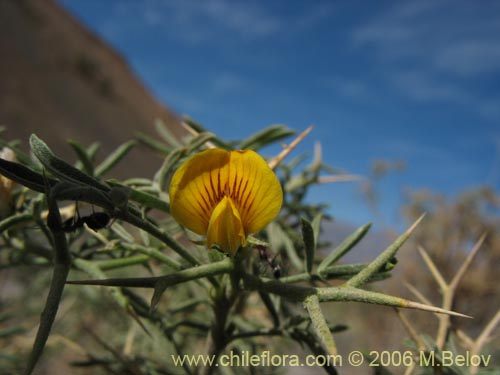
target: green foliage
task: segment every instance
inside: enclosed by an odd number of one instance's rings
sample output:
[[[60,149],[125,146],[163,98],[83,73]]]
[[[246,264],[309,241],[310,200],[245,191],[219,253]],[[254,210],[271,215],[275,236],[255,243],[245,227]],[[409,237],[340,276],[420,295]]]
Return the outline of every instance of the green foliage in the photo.
[[[175,366],[171,355],[206,354],[217,360],[223,353],[247,351],[251,355],[267,350],[282,354],[292,341],[316,355],[337,355],[336,334],[346,328],[324,314],[322,303],[334,301],[341,302],[353,301],[463,316],[448,310],[365,289],[366,284],[390,277],[397,251],[407,240],[422,218],[418,220],[369,264],[338,264],[345,254],[353,249],[370,229],[370,224],[360,227],[332,251],[319,241],[322,220],[327,218],[324,205],[312,205],[305,202],[306,193],[318,182],[322,171],[337,171],[324,165],[319,158],[297,173],[298,158],[279,164],[277,171],[285,192],[282,214],[257,237],[249,237],[249,245],[231,258],[213,249],[207,250],[193,234],[187,233],[169,216],[168,183],[172,174],[183,160],[194,153],[214,145],[232,150],[234,144],[220,140],[189,119],[188,125],[193,134],[181,143],[161,124],[157,124],[161,141],[140,134],[139,142],[166,156],[164,162],[152,179],[103,180],[138,142],[125,142],[96,166],[95,147],[88,148],[71,141],[79,162],[74,165],[54,155],[46,143],[33,134],[30,140],[31,149],[39,164],[21,158],[22,163],[0,159],[0,174],[16,182],[19,186],[7,195],[10,213],[0,221],[0,264],[2,268],[18,269],[18,277],[25,280],[26,266],[42,275],[51,268],[50,282],[34,283],[33,288],[48,294],[44,308],[41,304],[33,310],[42,311],[35,340],[28,360],[6,347],[9,356],[7,368],[13,372],[32,373],[48,341],[53,324],[65,302],[73,297],[85,301],[78,306],[86,312],[94,310],[90,326],[75,310],[68,310],[60,319],[74,329],[82,325],[100,351],[84,349],[85,359],[74,362],[74,366],[101,367],[106,373],[173,374],[248,373],[244,367]],[[274,125],[234,145],[258,149],[294,133],[284,126]],[[14,340],[24,334],[24,328],[17,324],[7,326],[0,318],[0,339]],[[287,266],[287,273],[279,278],[267,277],[265,269]],[[98,212],[109,219],[107,225],[89,224]],[[338,372],[334,366],[325,363],[324,370],[332,375]],[[273,369],[259,367],[259,373],[273,373]],[[112,321],[112,311],[120,317]],[[66,337],[67,342],[79,339]]]

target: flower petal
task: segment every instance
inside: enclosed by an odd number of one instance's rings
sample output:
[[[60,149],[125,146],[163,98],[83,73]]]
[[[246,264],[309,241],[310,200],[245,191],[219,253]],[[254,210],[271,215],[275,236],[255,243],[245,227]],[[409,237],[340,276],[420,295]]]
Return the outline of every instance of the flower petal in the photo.
[[[276,176],[263,158],[253,151],[249,150],[229,152],[221,149],[211,149],[199,153],[191,157],[174,173],[169,190],[171,214],[179,223],[194,232],[203,235],[207,235],[207,243],[209,247],[213,244],[218,244],[223,250],[234,254],[241,245],[245,246],[247,234],[258,232],[266,225],[277,216],[281,208],[283,196],[281,186]]]
[[[224,197],[214,210],[209,223],[207,234],[207,247],[209,248],[216,243],[223,250],[234,256],[239,248],[246,245],[246,235],[242,223],[240,215],[232,199],[228,197]]]
[[[221,170],[225,169],[229,162],[230,156],[230,152],[220,149],[210,149],[199,153],[188,159],[174,174],[172,178],[169,191],[171,215],[183,226],[196,233],[202,235],[206,234],[212,213],[222,196],[224,178],[221,178]]]
[[[283,197],[283,193],[278,179],[262,157],[252,150],[232,151],[231,154],[229,180],[229,192],[235,203],[241,216],[246,234],[259,232],[263,228],[277,216],[281,208]]]

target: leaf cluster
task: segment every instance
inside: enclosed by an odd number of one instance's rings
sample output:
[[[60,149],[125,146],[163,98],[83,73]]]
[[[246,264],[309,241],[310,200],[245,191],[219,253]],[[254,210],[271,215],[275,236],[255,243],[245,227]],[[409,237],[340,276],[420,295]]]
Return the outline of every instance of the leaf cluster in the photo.
[[[242,147],[257,149],[290,136],[294,132],[281,125],[272,126],[239,142],[224,142],[189,119],[184,125],[192,136],[179,142],[162,123],[156,124],[161,141],[138,134],[138,141],[165,155],[164,161],[152,179],[103,180],[103,175],[111,170],[138,142],[132,141],[121,146],[96,166],[94,162],[94,147],[87,148],[75,142],[71,143],[79,161],[74,165],[57,157],[44,142],[35,135],[30,138],[31,150],[36,160],[17,151],[19,162],[0,159],[0,175],[17,183],[19,187],[9,199],[11,211],[0,223],[2,267],[29,266],[51,268],[52,274],[36,337],[23,374],[32,373],[46,345],[58,312],[64,300],[63,291],[79,289],[88,292],[97,286],[104,286],[109,293],[99,297],[109,299],[129,319],[130,335],[123,341],[124,349],[120,351],[88,324],[86,329],[102,350],[100,355],[84,350],[86,359],[73,365],[105,368],[109,373],[158,374],[209,374],[217,371],[215,366],[173,366],[170,354],[204,353],[215,358],[228,351],[258,353],[269,345],[265,338],[297,343],[316,355],[333,355],[338,352],[334,334],[345,328],[324,315],[321,303],[352,301],[464,316],[449,310],[365,289],[366,284],[388,277],[395,264],[396,253],[415,229],[422,216],[369,264],[341,264],[337,263],[369,232],[370,224],[362,226],[335,248],[320,252],[323,245],[319,241],[325,206],[308,204],[304,199],[308,189],[321,181],[322,172],[339,173],[336,169],[325,166],[317,152],[313,163],[295,175],[298,159],[285,163],[279,154],[269,162],[279,173],[285,192],[283,212],[258,238],[249,238],[249,245],[232,258],[213,249],[208,251],[170,218],[167,190],[170,177],[180,163],[192,154],[207,147],[237,148]],[[106,213],[110,223],[97,232],[83,224],[82,216],[91,217],[97,212]],[[278,279],[267,277],[265,258],[269,267],[276,267],[278,260],[290,266],[287,273]],[[135,341],[147,349],[156,339],[163,343],[161,356],[145,349],[133,353],[131,348]],[[303,134],[284,148],[284,155],[290,152]],[[336,375],[337,369],[325,364],[325,372]],[[18,336],[19,330],[5,332],[6,337]],[[225,368],[224,373],[239,373],[240,369]],[[259,253],[258,248],[273,255]]]

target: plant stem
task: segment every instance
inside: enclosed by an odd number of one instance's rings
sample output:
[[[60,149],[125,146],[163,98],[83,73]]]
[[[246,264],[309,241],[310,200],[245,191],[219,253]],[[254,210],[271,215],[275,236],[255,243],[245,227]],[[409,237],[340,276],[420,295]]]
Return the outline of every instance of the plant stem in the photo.
[[[115,216],[145,231],[158,239],[163,242],[179,255],[187,261],[192,265],[198,265],[202,263],[187,251],[181,244],[171,237],[166,233],[162,231],[155,226],[139,217],[127,211],[121,211]]]

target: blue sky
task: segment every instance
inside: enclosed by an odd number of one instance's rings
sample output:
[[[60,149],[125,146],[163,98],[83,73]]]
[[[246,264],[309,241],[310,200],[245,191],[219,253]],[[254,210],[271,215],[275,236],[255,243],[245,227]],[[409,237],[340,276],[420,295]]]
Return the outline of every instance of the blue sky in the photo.
[[[427,188],[452,196],[477,185],[500,186],[500,1],[322,1],[146,0],[60,0],[61,4],[119,51],[158,99],[181,114],[188,114],[224,139],[239,139],[272,123],[282,123],[300,131],[312,123],[316,127],[300,150],[312,150],[315,141],[322,142],[324,161],[351,173],[367,175],[372,161],[376,159],[406,160],[406,170],[388,176],[381,185],[382,212],[385,222],[397,226],[402,221],[398,210],[404,190]],[[332,215],[358,225],[374,219],[361,197],[356,183],[323,186],[315,189],[310,199],[330,203]]]

